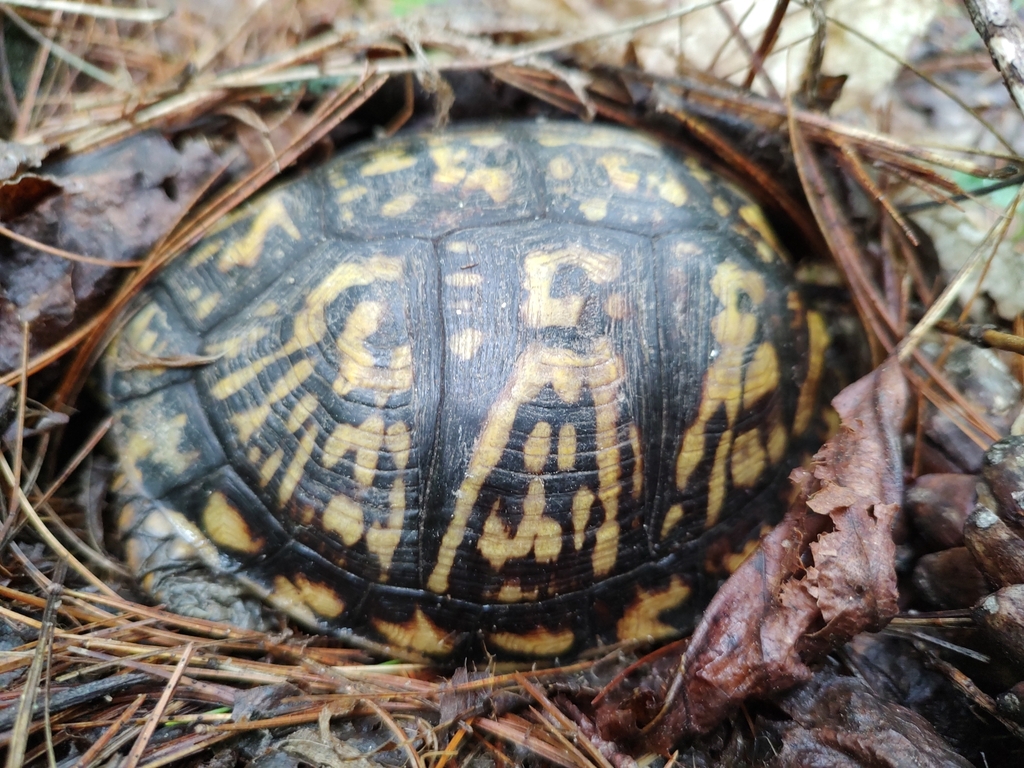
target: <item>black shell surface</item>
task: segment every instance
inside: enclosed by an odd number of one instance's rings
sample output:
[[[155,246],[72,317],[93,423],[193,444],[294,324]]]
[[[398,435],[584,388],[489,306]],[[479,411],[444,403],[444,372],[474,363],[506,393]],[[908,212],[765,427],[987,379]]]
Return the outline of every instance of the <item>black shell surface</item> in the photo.
[[[565,656],[596,644],[640,637],[666,637],[688,627],[722,568],[772,511],[792,439],[811,422],[821,362],[821,325],[805,310],[779,246],[755,204],[714,173],[634,132],[582,124],[524,122],[414,134],[358,147],[241,208],[163,273],[105,355],[103,381],[115,414],[114,438],[123,468],[121,526],[130,563],[161,600],[154,575],[192,557],[212,573],[227,574],[309,626],[438,656],[490,651],[511,656]],[[209,362],[182,367],[169,362],[198,357]]]

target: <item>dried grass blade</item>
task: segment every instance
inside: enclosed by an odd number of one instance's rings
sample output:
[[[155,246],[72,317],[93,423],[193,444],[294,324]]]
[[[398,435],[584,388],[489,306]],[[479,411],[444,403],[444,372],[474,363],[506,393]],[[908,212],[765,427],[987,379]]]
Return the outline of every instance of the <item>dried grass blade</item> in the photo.
[[[895,319],[889,316],[888,308],[864,269],[862,255],[848,222],[830,188],[795,115],[790,113],[790,137],[797,169],[810,207],[834,257],[841,267],[850,285],[855,304],[862,321],[888,353],[894,347],[897,330]]]
[[[524,675],[518,674],[516,678],[519,685],[537,701],[550,716],[557,722],[559,726],[572,736],[573,740],[588,754],[595,764],[603,768],[614,768],[608,760],[585,734],[580,731],[579,727],[551,702],[543,690]]]
[[[72,764],[71,768],[87,768],[100,755],[112,738],[118,734],[125,725],[135,714],[147,698],[145,694],[140,694],[121,714],[80,757],[76,762]]]
[[[41,622],[41,632],[36,645],[36,650],[18,701],[18,710],[8,748],[6,768],[21,768],[24,759],[37,696],[39,694],[44,666],[52,646],[56,615],[60,606],[62,590],[60,585],[66,573],[66,563],[58,563],[54,579],[54,588],[50,592]]]
[[[140,266],[144,262],[138,261],[115,261],[73,253],[38,241],[20,234],[0,224],[0,234],[36,250],[73,261],[113,268],[132,268]]]
[[[67,549],[53,534],[41,519],[25,494],[14,483],[14,474],[5,457],[0,454],[0,472],[3,476],[4,480],[14,488],[20,505],[31,525],[47,545],[57,554],[60,559],[65,561],[87,582],[109,597],[116,597],[116,593],[92,572]]]
[[[153,22],[162,20],[170,16],[170,11],[162,8],[134,8],[121,6],[101,5],[71,0],[3,0],[6,5],[17,6],[46,11],[61,11],[78,15],[107,19],[138,22]]]
[[[492,735],[514,744],[525,748],[533,752],[540,757],[564,768],[580,768],[577,764],[566,759],[564,753],[555,745],[538,737],[536,733],[536,725],[507,715],[498,720],[486,718],[479,718],[474,721],[474,730]]]
[[[390,714],[373,699],[366,698],[361,701],[374,712],[395,737],[397,745],[406,751],[409,759],[409,764],[414,768],[425,768],[424,763],[408,737]]]
[[[45,36],[7,7],[8,3],[0,4],[0,11],[9,19],[25,34],[39,45],[41,51],[47,51],[77,70],[112,89],[125,93],[130,93],[130,89],[126,89],[116,77],[72,53]],[[20,122],[14,136],[21,137],[28,125],[26,121],[22,126]]]
[[[181,658],[156,705],[147,720],[146,724],[143,728],[124,763],[122,768],[137,768],[143,754],[159,723],[168,704],[192,657],[194,645],[189,643],[182,654]]]

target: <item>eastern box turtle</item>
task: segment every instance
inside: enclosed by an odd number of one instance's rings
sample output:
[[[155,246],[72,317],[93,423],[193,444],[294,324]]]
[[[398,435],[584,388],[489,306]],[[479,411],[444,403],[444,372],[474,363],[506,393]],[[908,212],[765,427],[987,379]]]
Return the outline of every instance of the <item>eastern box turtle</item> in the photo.
[[[565,122],[470,126],[365,144],[243,206],[160,275],[103,359],[103,385],[115,412],[113,436],[121,462],[118,526],[128,561],[148,591],[175,611],[253,625],[263,601],[313,629],[351,635],[356,641],[454,658],[486,652],[517,657],[568,656],[590,646],[632,638],[665,637],[690,627],[721,575],[708,572],[740,551],[778,503],[779,478],[787,473],[789,448],[812,421],[826,338],[820,318],[805,309],[779,244],[751,200],[698,161],[677,156],[636,132]]]

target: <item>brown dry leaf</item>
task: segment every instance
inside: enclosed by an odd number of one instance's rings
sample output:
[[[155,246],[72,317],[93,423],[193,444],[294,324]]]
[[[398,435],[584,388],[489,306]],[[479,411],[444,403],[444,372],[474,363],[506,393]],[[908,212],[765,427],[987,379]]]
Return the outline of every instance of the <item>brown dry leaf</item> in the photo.
[[[878,696],[863,682],[855,678],[838,676],[833,672],[821,672],[812,681],[785,697],[780,705],[795,721],[779,729],[784,747],[771,764],[776,768],[816,765],[843,766],[875,766],[882,768],[913,765],[921,768],[936,767],[971,766],[970,762],[956,753],[923,717],[915,712]]]
[[[141,257],[179,219],[182,210],[216,166],[217,158],[204,142],[190,142],[180,152],[156,134],[145,134],[105,150],[72,158],[48,169],[48,176],[21,177],[3,188],[12,195],[9,208],[21,210],[15,203],[30,195],[31,210],[13,221],[5,217],[5,224],[18,235],[76,254],[110,262],[127,262]],[[97,309],[120,272],[106,263],[87,263],[40,251],[25,244],[2,237],[0,247],[0,372],[10,371],[19,364],[22,344],[22,320],[30,322],[30,355],[62,339]],[[45,200],[34,194],[38,184],[24,186],[28,177],[46,186]]]
[[[666,750],[681,738],[707,731],[748,698],[769,695],[811,678],[809,664],[862,630],[882,628],[897,612],[891,524],[902,494],[902,462],[899,439],[907,396],[905,380],[897,363],[892,360],[846,389],[833,402],[844,427],[816,456],[813,472],[798,468],[792,476],[801,492],[783,523],[764,539],[758,552],[746,561],[715,596],[681,658],[675,655],[659,659],[652,679],[638,686],[631,680],[610,691],[598,709],[597,719],[606,738],[646,736],[648,748]]]

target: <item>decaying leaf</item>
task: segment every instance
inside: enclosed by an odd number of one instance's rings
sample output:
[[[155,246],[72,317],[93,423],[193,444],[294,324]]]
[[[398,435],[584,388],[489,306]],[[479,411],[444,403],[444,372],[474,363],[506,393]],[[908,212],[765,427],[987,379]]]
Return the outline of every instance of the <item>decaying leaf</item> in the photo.
[[[953,751],[922,716],[911,710],[878,696],[863,682],[856,678],[839,676],[833,672],[824,672],[781,700],[781,706],[795,721],[780,729],[783,748],[771,764],[778,768],[802,766],[877,766],[881,768],[903,766],[968,767],[971,763]]]
[[[880,629],[897,613],[892,522],[902,495],[902,461],[899,438],[907,395],[905,381],[897,364],[891,360],[841,393],[833,403],[842,419],[842,430],[816,455],[813,470],[797,469],[792,476],[800,492],[784,522],[763,540],[760,548],[719,590],[682,655],[663,656],[656,662],[652,678],[639,685],[627,680],[606,694],[596,717],[605,735],[623,737],[644,735],[654,749],[666,749],[683,737],[707,731],[747,698],[769,695],[811,678],[810,664],[863,629]]]
[[[1,198],[6,210],[22,212],[26,196],[31,198],[28,211],[14,220],[5,215],[4,223],[16,236],[86,258],[76,261],[8,238],[0,238],[0,349],[0,372],[10,371],[20,363],[24,320],[29,323],[29,355],[63,338],[96,310],[116,278],[112,265],[139,259],[180,217],[182,209],[211,174],[218,159],[204,142],[190,142],[179,151],[156,134],[143,134],[129,141],[101,151],[68,159],[46,169],[46,176],[23,177],[3,187],[11,199]],[[35,180],[27,187],[21,182]]]

